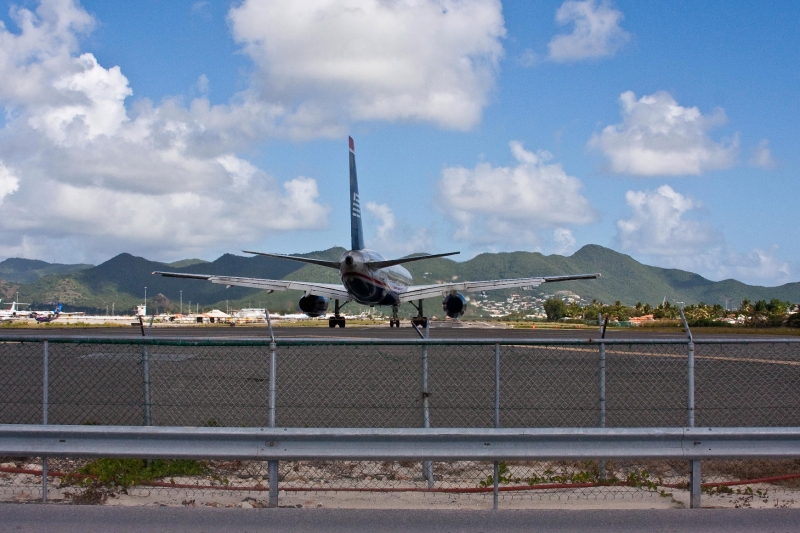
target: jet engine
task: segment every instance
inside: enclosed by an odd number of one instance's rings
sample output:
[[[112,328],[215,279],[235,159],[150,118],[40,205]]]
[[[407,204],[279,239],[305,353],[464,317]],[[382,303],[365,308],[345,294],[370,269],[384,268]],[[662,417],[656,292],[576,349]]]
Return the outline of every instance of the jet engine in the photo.
[[[451,318],[458,318],[462,316],[466,310],[467,305],[465,297],[459,293],[452,293],[443,298],[442,305],[443,311]]]
[[[311,317],[316,317],[323,316],[327,312],[329,299],[321,296],[312,295],[308,295],[300,298],[299,305],[300,309],[306,314]]]

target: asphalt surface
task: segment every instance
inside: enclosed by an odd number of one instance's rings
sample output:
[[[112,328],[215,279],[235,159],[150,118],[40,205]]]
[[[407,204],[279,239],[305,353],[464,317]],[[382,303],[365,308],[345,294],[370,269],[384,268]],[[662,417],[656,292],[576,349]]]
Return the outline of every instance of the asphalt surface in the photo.
[[[422,419],[420,346],[338,346],[321,344],[313,346],[283,346],[278,348],[277,389],[277,424],[288,427],[419,427]],[[150,346],[147,350],[152,425],[267,426],[269,367],[269,347],[220,347]],[[696,346],[696,425],[701,426],[800,426],[800,345],[777,344]],[[501,347],[501,426],[506,427],[592,427],[598,424],[598,348],[593,346]],[[143,347],[132,345],[51,343],[49,350],[49,424],[141,425],[145,421]],[[664,345],[631,344],[606,348],[606,426],[611,427],[679,427],[686,424],[687,373],[686,344]],[[492,427],[494,398],[494,345],[479,346],[433,346],[428,349],[428,391],[433,427]],[[42,409],[42,344],[13,342],[0,345],[0,423],[41,423]],[[509,339],[593,336],[597,331],[458,328],[432,328],[432,338],[500,338]],[[413,338],[417,333],[409,328],[286,328],[276,329],[277,337]],[[153,335],[252,335],[266,332],[266,328],[154,328]],[[47,331],[48,335],[119,335],[119,329],[94,328],[76,332],[73,328]],[[632,334],[625,331],[612,331],[609,338]]]
[[[196,509],[153,507],[127,508],[122,507],[0,504],[0,532],[41,532],[78,533],[99,531],[120,533],[131,532],[270,532],[324,532],[328,533],[389,532],[427,533],[436,532],[469,533],[547,531],[565,533],[592,531],[625,533],[658,532],[783,533],[800,531],[800,510],[777,509],[763,510],[729,510],[559,511],[437,511],[415,510],[407,511],[268,509]]]
[[[433,322],[430,331],[431,338],[544,339],[555,338],[599,338],[598,328],[586,327],[580,329],[548,328],[513,328],[488,322],[453,323],[445,322]],[[352,324],[345,328],[330,328],[323,326],[275,326],[273,330],[276,338],[375,338],[379,339],[402,338],[419,338],[419,334],[411,327],[409,321],[403,321],[401,328],[391,328],[386,324],[365,326]],[[145,323],[148,336],[161,337],[195,337],[214,338],[218,337],[267,338],[271,335],[266,325],[241,325],[233,327],[226,325],[182,326],[156,325],[149,329]],[[0,337],[37,335],[89,337],[106,336],[120,336],[141,337],[141,329],[138,325],[126,327],[71,327],[67,328],[43,327],[0,329]],[[606,338],[648,338],[685,340],[687,335],[680,329],[676,328],[671,331],[652,331],[647,328],[609,328]],[[777,339],[771,335],[705,334],[701,330],[694,332],[694,338]]]

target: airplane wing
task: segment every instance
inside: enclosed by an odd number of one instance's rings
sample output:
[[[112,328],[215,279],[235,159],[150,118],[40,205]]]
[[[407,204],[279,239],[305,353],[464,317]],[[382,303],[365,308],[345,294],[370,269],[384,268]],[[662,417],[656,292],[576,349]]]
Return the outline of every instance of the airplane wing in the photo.
[[[310,282],[279,280],[211,275],[177,273],[156,271],[151,274],[169,277],[205,280],[213,283],[231,286],[239,286],[272,291],[284,291],[290,289],[302,291],[309,294],[347,301],[351,299],[344,286],[337,284],[330,284]]]
[[[429,285],[409,286],[406,291],[400,294],[400,302],[406,302],[421,299],[447,295],[452,292],[473,292],[524,287],[535,288],[544,283],[585,279],[594,279],[600,276],[599,272],[595,274],[586,274],[524,278],[484,281],[470,281]]]

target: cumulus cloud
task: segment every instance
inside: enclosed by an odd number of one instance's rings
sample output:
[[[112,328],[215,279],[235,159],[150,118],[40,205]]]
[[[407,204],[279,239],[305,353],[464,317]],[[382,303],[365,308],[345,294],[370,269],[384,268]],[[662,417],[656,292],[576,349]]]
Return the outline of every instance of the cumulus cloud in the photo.
[[[289,230],[325,227],[330,208],[317,202],[318,190],[315,180],[300,176],[282,184],[235,153],[237,149],[266,134],[253,125],[275,113],[272,107],[243,97],[230,106],[210,106],[206,99],[195,99],[188,108],[169,98],[158,107],[143,99],[127,109],[124,102],[134,93],[119,66],[105,67],[90,53],[79,54],[76,36],[91,29],[95,21],[73,0],[43,0],[34,12],[19,7],[11,11],[19,30],[14,33],[0,26],[0,103],[8,116],[0,137],[0,191],[4,214],[0,219],[0,254],[50,257],[48,251],[70,242],[70,260],[104,260],[111,250],[170,256],[199,253],[234,240],[244,242],[261,239],[267,230]]]
[[[497,249],[509,246],[535,246],[541,242],[539,231],[546,228],[561,228],[565,226],[586,224],[595,220],[596,214],[587,199],[581,195],[582,183],[577,178],[567,175],[559,163],[548,163],[552,156],[546,152],[535,153],[525,150],[521,142],[513,141],[509,144],[517,165],[510,167],[494,167],[488,163],[480,163],[473,169],[458,167],[445,168],[438,186],[442,209],[456,226],[454,238]]]
[[[768,139],[762,139],[754,150],[750,161],[750,165],[756,167],[767,169],[773,168],[777,165],[774,159],[773,159]]]
[[[661,91],[638,99],[632,91],[621,93],[620,99],[623,120],[621,124],[610,125],[590,138],[589,147],[601,151],[609,160],[609,170],[613,172],[644,176],[669,175],[698,175],[708,171],[731,167],[736,161],[738,150],[738,136],[727,142],[716,142],[708,136],[709,131],[724,124],[727,120],[723,109],[718,109],[709,115],[703,115],[697,107],[681,107],[668,92]]]
[[[710,225],[684,218],[685,213],[701,208],[700,203],[675,191],[667,184],[654,191],[627,191],[626,202],[632,212],[631,218],[617,221],[617,237],[619,245],[623,250],[630,250],[645,254],[666,256],[679,255],[687,255],[699,252],[720,241],[721,237]]]
[[[503,50],[500,40],[505,34],[501,2],[497,0],[401,0],[390,2],[379,0],[275,0],[268,2],[245,0],[228,13],[234,36],[258,67],[255,77],[259,98],[282,109],[281,125],[293,136],[318,136],[321,124],[331,136],[340,134],[348,122],[361,120],[418,121],[430,122],[449,129],[469,129],[479,121]]]
[[[554,253],[562,255],[566,255],[575,249],[576,240],[571,230],[564,228],[556,228],[553,232],[553,240],[556,246]]]
[[[19,184],[19,180],[0,160],[0,206],[3,202],[3,199],[10,194],[14,193],[18,188]]]
[[[556,35],[548,44],[549,52],[549,59],[560,62],[566,62],[612,56],[627,42],[630,36],[620,25],[625,16],[619,10],[613,9],[609,1],[585,0],[581,1],[569,0],[563,3],[556,13],[556,20],[559,25],[575,24],[572,33]]]
[[[428,252],[432,250],[433,240],[429,231],[424,228],[411,229],[406,227],[399,227],[392,209],[386,204],[380,204],[369,201],[366,205],[366,211],[370,216],[378,221],[378,225],[375,237],[369,241],[369,246],[374,249],[379,250],[384,254],[399,257],[413,253]]]
[[[623,251],[645,256],[655,264],[697,272],[711,279],[718,280],[732,278],[751,284],[778,284],[790,281],[790,266],[776,257],[775,253],[757,249],[747,253],[738,252],[724,240],[720,232],[707,223],[686,218],[703,207],[701,203],[675,191],[667,184],[654,191],[627,191],[626,201],[631,211],[630,218],[617,221],[616,245]]]

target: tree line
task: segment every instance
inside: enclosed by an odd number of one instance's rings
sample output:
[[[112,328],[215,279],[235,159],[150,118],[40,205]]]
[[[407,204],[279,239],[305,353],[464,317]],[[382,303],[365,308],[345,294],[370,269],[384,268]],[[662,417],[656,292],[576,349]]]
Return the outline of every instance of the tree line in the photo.
[[[800,313],[795,305],[790,302],[772,298],[770,301],[762,300],[755,301],[743,300],[738,309],[730,310],[719,304],[710,305],[703,302],[684,306],[683,310],[689,325],[717,325],[734,322],[752,326],[777,326],[786,325],[800,328]],[[594,300],[587,306],[574,302],[568,304],[558,298],[549,298],[544,303],[544,309],[548,320],[553,321],[566,318],[590,321],[597,321],[598,315],[607,316],[614,321],[627,321],[632,318],[652,315],[654,320],[680,318],[680,306],[666,301],[656,306],[639,302],[634,306],[626,306],[617,301],[611,306]]]

